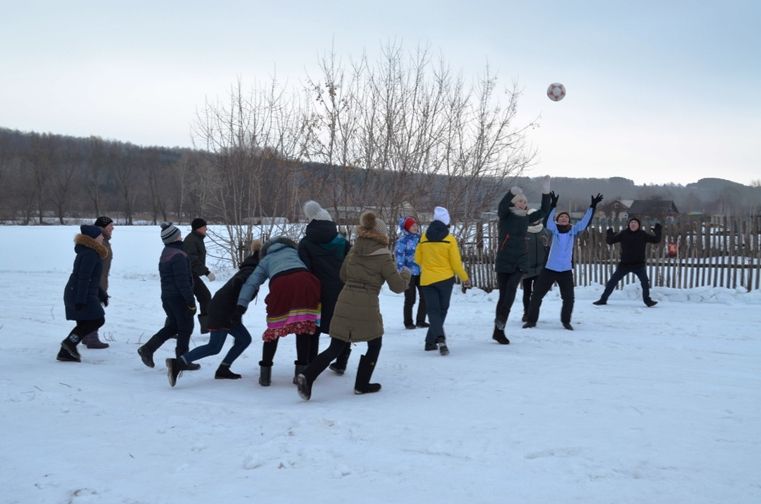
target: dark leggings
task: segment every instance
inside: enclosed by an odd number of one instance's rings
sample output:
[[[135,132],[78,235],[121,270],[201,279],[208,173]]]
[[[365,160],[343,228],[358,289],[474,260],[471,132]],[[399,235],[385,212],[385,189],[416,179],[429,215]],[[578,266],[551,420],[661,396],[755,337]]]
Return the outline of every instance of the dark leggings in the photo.
[[[350,343],[336,338],[331,338],[329,347],[317,356],[313,362],[309,364],[303,372],[309,382],[312,382],[327,368],[331,361],[340,355]],[[382,344],[382,336],[367,342],[368,348],[365,356],[371,362],[377,362]]]
[[[530,309],[527,313],[527,322],[536,323],[538,319],[541,305],[544,297],[549,291],[552,285],[556,282],[558,283],[562,300],[561,315],[561,322],[566,323],[570,323],[574,304],[573,270],[558,272],[553,270],[545,269],[540,273],[531,297]]]
[[[517,289],[523,274],[521,271],[516,269],[516,271],[509,273],[498,272],[497,275],[499,291],[499,296],[496,308],[495,325],[498,329],[504,329],[507,322],[512,305],[515,299]]]
[[[305,365],[313,360],[312,356],[317,354],[319,339],[319,331],[314,334],[296,334],[297,363]],[[262,365],[267,366],[272,366],[280,338],[270,341],[264,341],[262,349]]]
[[[101,318],[94,320],[80,320],[76,321],[76,327],[69,333],[78,336],[77,343],[85,336],[89,334],[98,330],[105,322],[105,318]]]
[[[524,310],[524,315],[527,314],[530,306],[530,300],[532,292],[538,276],[528,278],[524,278],[522,281],[523,294],[522,299]]]

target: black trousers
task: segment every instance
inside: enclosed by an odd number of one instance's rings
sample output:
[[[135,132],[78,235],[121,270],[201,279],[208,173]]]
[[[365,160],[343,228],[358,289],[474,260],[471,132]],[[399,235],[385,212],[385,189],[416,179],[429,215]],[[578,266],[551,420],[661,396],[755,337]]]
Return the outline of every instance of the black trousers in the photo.
[[[495,325],[498,329],[504,329],[513,303],[515,299],[517,288],[523,275],[521,271],[516,269],[513,273],[508,273],[498,272],[497,275],[499,291],[499,297],[496,308]]]
[[[80,320],[76,321],[76,326],[70,333],[78,336],[79,341],[87,335],[98,330],[105,322],[105,318],[99,318],[101,319],[89,320]]]
[[[333,360],[341,354],[350,343],[336,338],[332,338],[329,347],[317,356],[314,361],[307,366],[303,373],[310,383],[314,381],[328,366]],[[372,362],[377,362],[382,344],[382,336],[367,342],[368,348],[365,356]]]
[[[404,306],[403,310],[404,324],[406,325],[421,324],[425,322],[426,314],[426,306],[425,301],[420,284],[420,275],[412,275],[408,287],[404,293]],[[412,314],[413,308],[419,293],[419,301],[415,319],[413,322]]]
[[[527,314],[530,306],[530,300],[535,284],[538,279],[538,275],[533,277],[527,278],[523,278],[522,281],[523,294],[522,299],[524,311],[524,314]]]
[[[636,275],[640,281],[642,289],[642,299],[646,302],[650,301],[650,294],[649,296],[650,285],[646,270],[646,266],[628,267],[620,265],[619,264],[609,280],[606,284],[605,289],[601,297],[601,300],[606,301],[612,293],[616,286],[627,274],[632,273]]]
[[[317,331],[313,334],[295,334],[296,341],[297,359],[295,364],[300,365],[305,365],[311,363],[316,357],[318,352],[319,338],[320,332]],[[280,338],[270,341],[263,342],[262,353],[262,365],[267,366],[272,366]]]
[[[212,296],[205,284],[200,277],[194,276],[193,279],[193,293],[199,305],[199,316],[206,316],[207,314],[208,306]]]
[[[527,322],[536,323],[538,319],[543,298],[555,282],[559,285],[562,300],[561,317],[561,322],[566,323],[570,323],[574,302],[573,270],[561,272],[550,270],[545,268],[540,274],[534,286],[528,313],[527,314]]]
[[[166,315],[165,325],[145,343],[144,348],[151,353],[153,353],[168,340],[173,338],[177,338],[176,351],[177,359],[189,350],[189,344],[194,325],[193,313],[188,308],[185,302],[182,298],[167,298],[162,300],[162,305]]]

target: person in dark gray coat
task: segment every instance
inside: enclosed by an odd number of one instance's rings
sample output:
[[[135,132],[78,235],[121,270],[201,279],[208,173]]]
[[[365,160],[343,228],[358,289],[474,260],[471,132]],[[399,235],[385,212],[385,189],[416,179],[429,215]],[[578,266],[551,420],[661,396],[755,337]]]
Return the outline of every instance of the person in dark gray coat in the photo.
[[[201,218],[196,218],[191,223],[192,232],[188,234],[183,243],[183,248],[190,260],[193,279],[193,293],[198,302],[199,308],[198,320],[200,327],[200,332],[204,334],[209,332],[208,323],[208,306],[211,299],[211,294],[209,290],[201,279],[205,275],[209,281],[215,281],[215,276],[206,265],[206,248],[204,242],[207,231],[207,224],[205,220]]]
[[[110,240],[112,236],[114,225],[113,220],[107,216],[100,216],[95,220],[94,225],[101,228],[103,237],[103,245],[106,247],[108,254],[103,260],[103,267],[100,280],[100,286],[105,294],[105,299],[104,306],[108,306],[108,301],[110,297],[108,293],[109,281],[109,277],[113,255]],[[88,334],[82,339],[82,343],[89,349],[105,349],[111,345],[100,340],[97,330]]]

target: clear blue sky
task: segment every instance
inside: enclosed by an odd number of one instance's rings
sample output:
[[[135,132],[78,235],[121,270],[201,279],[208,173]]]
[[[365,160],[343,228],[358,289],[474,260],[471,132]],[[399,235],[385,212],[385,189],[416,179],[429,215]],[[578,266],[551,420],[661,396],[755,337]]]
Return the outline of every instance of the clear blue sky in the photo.
[[[761,4],[757,1],[467,1],[236,1],[24,2],[0,0],[0,127],[83,136],[95,135],[145,145],[190,146],[190,129],[197,109],[207,100],[223,96],[238,77],[249,83],[268,80],[275,73],[295,86],[314,70],[319,57],[334,45],[337,54],[348,60],[393,40],[402,41],[407,50],[426,44],[467,77],[476,76],[487,62],[507,86],[516,80],[524,92],[519,104],[522,121],[540,117],[541,127],[528,136],[540,155],[529,175],[592,177],[624,176],[638,183],[689,183],[705,177],[720,177],[747,184],[761,178]],[[559,103],[550,102],[544,94],[550,81],[565,83],[569,95]]]

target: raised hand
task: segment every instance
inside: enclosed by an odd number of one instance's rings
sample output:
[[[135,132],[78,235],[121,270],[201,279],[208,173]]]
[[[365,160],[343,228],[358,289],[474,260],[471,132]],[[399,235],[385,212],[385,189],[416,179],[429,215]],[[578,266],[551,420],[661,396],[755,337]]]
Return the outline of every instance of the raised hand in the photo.
[[[550,196],[551,208],[555,208],[557,205],[559,198],[559,194],[557,194],[553,191],[549,192]]]
[[[591,196],[591,202],[590,206],[593,208],[597,208],[596,207],[603,199],[603,195],[599,193],[595,196]]]

